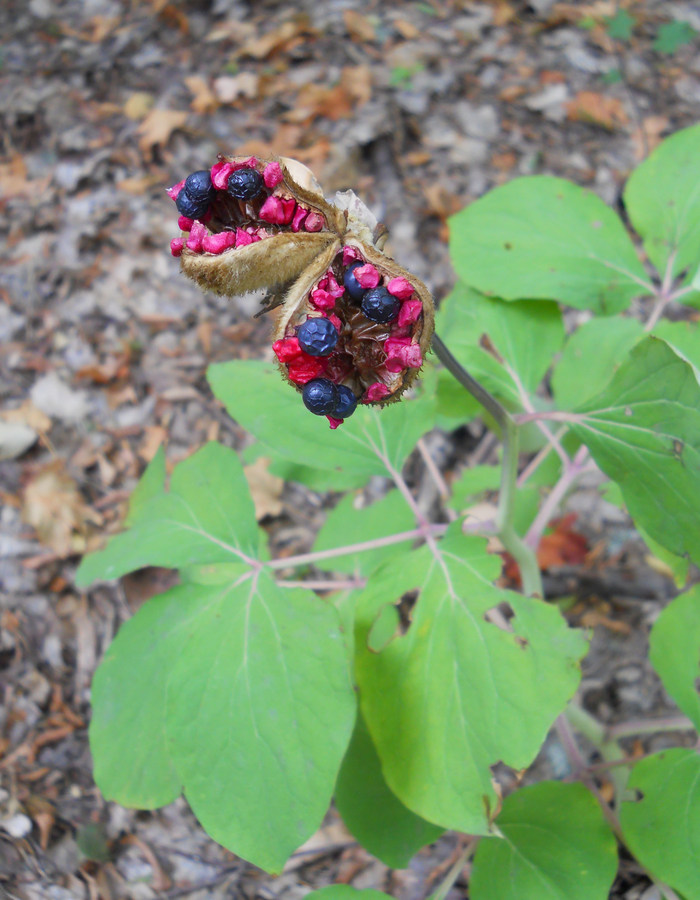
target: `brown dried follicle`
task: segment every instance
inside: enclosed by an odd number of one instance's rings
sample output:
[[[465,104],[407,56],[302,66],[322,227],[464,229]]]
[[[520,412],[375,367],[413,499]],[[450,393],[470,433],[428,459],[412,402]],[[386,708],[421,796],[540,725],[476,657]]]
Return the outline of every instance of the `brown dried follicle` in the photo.
[[[337,194],[329,204],[315,178],[307,167],[289,158],[255,160],[255,169],[262,174],[270,165],[279,165],[281,180],[252,201],[235,200],[219,187],[206,225],[196,225],[214,235],[244,228],[256,234],[256,242],[213,253],[184,249],[180,258],[183,271],[206,289],[232,296],[265,287],[274,290],[287,290],[275,331],[275,340],[289,338],[309,315],[334,314],[341,320],[339,347],[332,360],[333,381],[349,385],[359,398],[374,384],[374,394],[365,395],[369,402],[386,403],[397,400],[418,375],[419,367],[407,367],[398,373],[386,369],[385,342],[400,333],[406,335],[407,328],[397,329],[396,323],[384,325],[369,321],[347,294],[338,299],[333,309],[320,310],[311,303],[310,294],[330,270],[341,285],[347,266],[342,262],[349,249],[377,269],[385,286],[391,279],[404,278],[412,285],[422,307],[420,316],[408,329],[411,342],[420,346],[421,360],[429,349],[434,326],[433,300],[424,284],[381,251],[386,237],[386,230],[352,191]],[[260,211],[269,197],[279,198],[280,203],[294,202],[297,208],[309,209],[323,218],[322,228],[314,231],[294,230],[292,223],[276,224],[260,219]],[[217,166],[251,164],[241,157],[221,157]],[[303,382],[290,379],[288,365],[280,364],[281,371],[299,389]],[[386,386],[386,395],[378,397],[377,383]]]

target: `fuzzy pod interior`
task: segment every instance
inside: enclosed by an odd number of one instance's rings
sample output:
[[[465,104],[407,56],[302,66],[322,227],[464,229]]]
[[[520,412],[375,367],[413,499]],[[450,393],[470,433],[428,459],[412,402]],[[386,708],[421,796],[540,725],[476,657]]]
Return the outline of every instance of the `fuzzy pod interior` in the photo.
[[[180,257],[183,272],[205,289],[232,296],[265,287],[286,290],[275,328],[273,347],[283,376],[300,391],[310,380],[321,377],[350,389],[360,402],[384,405],[397,400],[416,378],[430,345],[434,324],[433,301],[425,285],[382,251],[387,231],[352,191],[339,193],[328,203],[312,172],[302,164],[287,158],[221,157],[211,170],[213,200],[199,220],[179,219],[184,235],[171,243],[172,254]],[[338,330],[338,344],[326,357],[311,356],[300,349],[296,331],[309,317],[327,317]],[[232,174],[243,168],[255,169],[256,174],[241,180],[261,185],[258,194],[245,200],[232,196],[227,188]],[[390,312],[379,311],[380,322],[372,319],[371,303],[364,313],[361,298],[369,291],[378,290]],[[353,297],[343,285],[347,271],[352,268],[362,284],[353,282]],[[168,190],[175,202],[185,181]],[[343,421],[328,417],[333,428]]]

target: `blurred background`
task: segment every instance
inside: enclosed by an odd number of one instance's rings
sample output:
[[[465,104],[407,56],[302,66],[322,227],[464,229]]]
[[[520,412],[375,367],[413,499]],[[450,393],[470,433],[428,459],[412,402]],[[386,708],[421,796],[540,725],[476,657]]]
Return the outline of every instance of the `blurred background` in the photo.
[[[454,835],[418,855],[412,869],[393,874],[363,852],[332,817],[318,839],[273,881],[208,840],[182,800],[157,813],[135,813],[104,802],[92,781],[86,729],[91,674],[119,624],[168,582],[169,574],[153,569],[83,595],[72,586],[78,556],[119,526],[134,482],[163,440],[173,463],[212,438],[241,448],[248,439],[212,398],[203,376],[209,361],[271,356],[268,321],[251,319],[259,301],[204,296],[181,276],[167,245],[178,234],[176,210],[163,189],[215,161],[217,153],[295,156],[313,169],[327,193],[352,187],[390,228],[390,252],[429,285],[439,303],[454,281],[446,250],[449,216],[490,188],[519,175],[547,173],[568,177],[617,206],[626,174],[666,135],[696,121],[700,100],[700,4],[687,2],[554,2],[550,0],[383,2],[300,0],[296,3],[153,0],[4,0],[0,6],[0,812],[0,895],[12,898],[291,897],[334,880],[385,889],[402,898],[419,897],[454,854]],[[319,499],[299,485],[284,485],[258,464],[249,471],[261,519],[273,520],[291,552],[307,547],[320,520]]]

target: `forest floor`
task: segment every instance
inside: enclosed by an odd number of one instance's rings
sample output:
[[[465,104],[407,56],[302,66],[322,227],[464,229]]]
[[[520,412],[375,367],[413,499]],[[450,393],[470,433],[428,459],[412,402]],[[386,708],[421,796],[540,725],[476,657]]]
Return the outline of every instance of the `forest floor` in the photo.
[[[448,868],[458,842],[449,834],[417,855],[409,869],[394,873],[360,849],[332,813],[321,832],[273,879],[208,839],[182,799],[157,812],[136,812],[104,801],[93,781],[87,736],[91,675],[119,625],[168,582],[168,573],[150,569],[82,594],[73,584],[80,555],[120,526],[130,490],[162,441],[172,463],[213,438],[241,449],[250,440],[213,399],[204,376],[209,362],[271,356],[267,320],[251,318],[258,300],[205,297],[181,276],[167,246],[177,232],[174,208],[164,189],[223,153],[295,156],[312,167],[328,193],[351,186],[390,228],[392,253],[428,284],[439,303],[455,281],[447,256],[447,217],[491,188],[522,174],[550,173],[588,187],[618,209],[625,177],[663,137],[694,122],[700,101],[698,40],[658,41],[659,26],[676,20],[700,30],[700,5],[689,2],[593,2],[429,0],[425,3],[298,0],[296,4],[231,0],[5,0],[0,7],[0,236],[0,421],[24,424],[27,441],[9,450],[0,470],[0,897],[37,900],[260,897],[298,900],[311,888],[337,882],[382,889],[403,900],[422,898]],[[570,501],[590,550],[579,566],[555,566],[547,575],[576,595],[573,619],[596,630],[582,685],[584,701],[606,721],[666,712],[671,705],[644,659],[648,627],[675,589],[672,581],[650,563],[629,521],[584,486]],[[263,482],[270,503],[263,522],[294,553],[309,549],[325,508],[296,486]],[[632,865],[623,866],[611,897],[653,900],[655,888]],[[448,467],[468,463],[463,437],[438,437]],[[537,765],[556,766],[558,746],[549,740]],[[412,486],[419,491],[426,474],[418,461],[409,465]],[[474,425],[468,436],[477,453],[483,433]],[[657,735],[643,746],[659,750],[668,738]]]

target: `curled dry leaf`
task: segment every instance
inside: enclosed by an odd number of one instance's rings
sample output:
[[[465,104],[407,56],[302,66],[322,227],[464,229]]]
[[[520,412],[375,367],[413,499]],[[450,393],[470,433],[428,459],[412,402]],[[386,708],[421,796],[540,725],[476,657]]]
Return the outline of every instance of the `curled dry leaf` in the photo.
[[[289,158],[220,157],[209,173],[204,169],[168,190],[178,207],[183,236],[171,241],[171,252],[180,258],[183,272],[205,289],[232,296],[265,287],[284,296],[266,308],[280,306],[273,345],[283,376],[301,392],[305,406],[318,415],[327,415],[333,429],[353,412],[358,401],[381,405],[397,400],[418,374],[430,345],[434,324],[432,299],[425,285],[382,251],[387,231],[352,191],[337,194],[332,202],[327,201],[312,172],[300,163]]]
[[[100,522],[100,517],[86,506],[73,479],[65,472],[61,461],[56,461],[43,468],[28,483],[24,491],[22,512],[24,521],[34,528],[40,541],[51,549],[59,556],[65,556],[75,552],[82,552],[85,548],[86,524],[91,521],[96,523]]]

